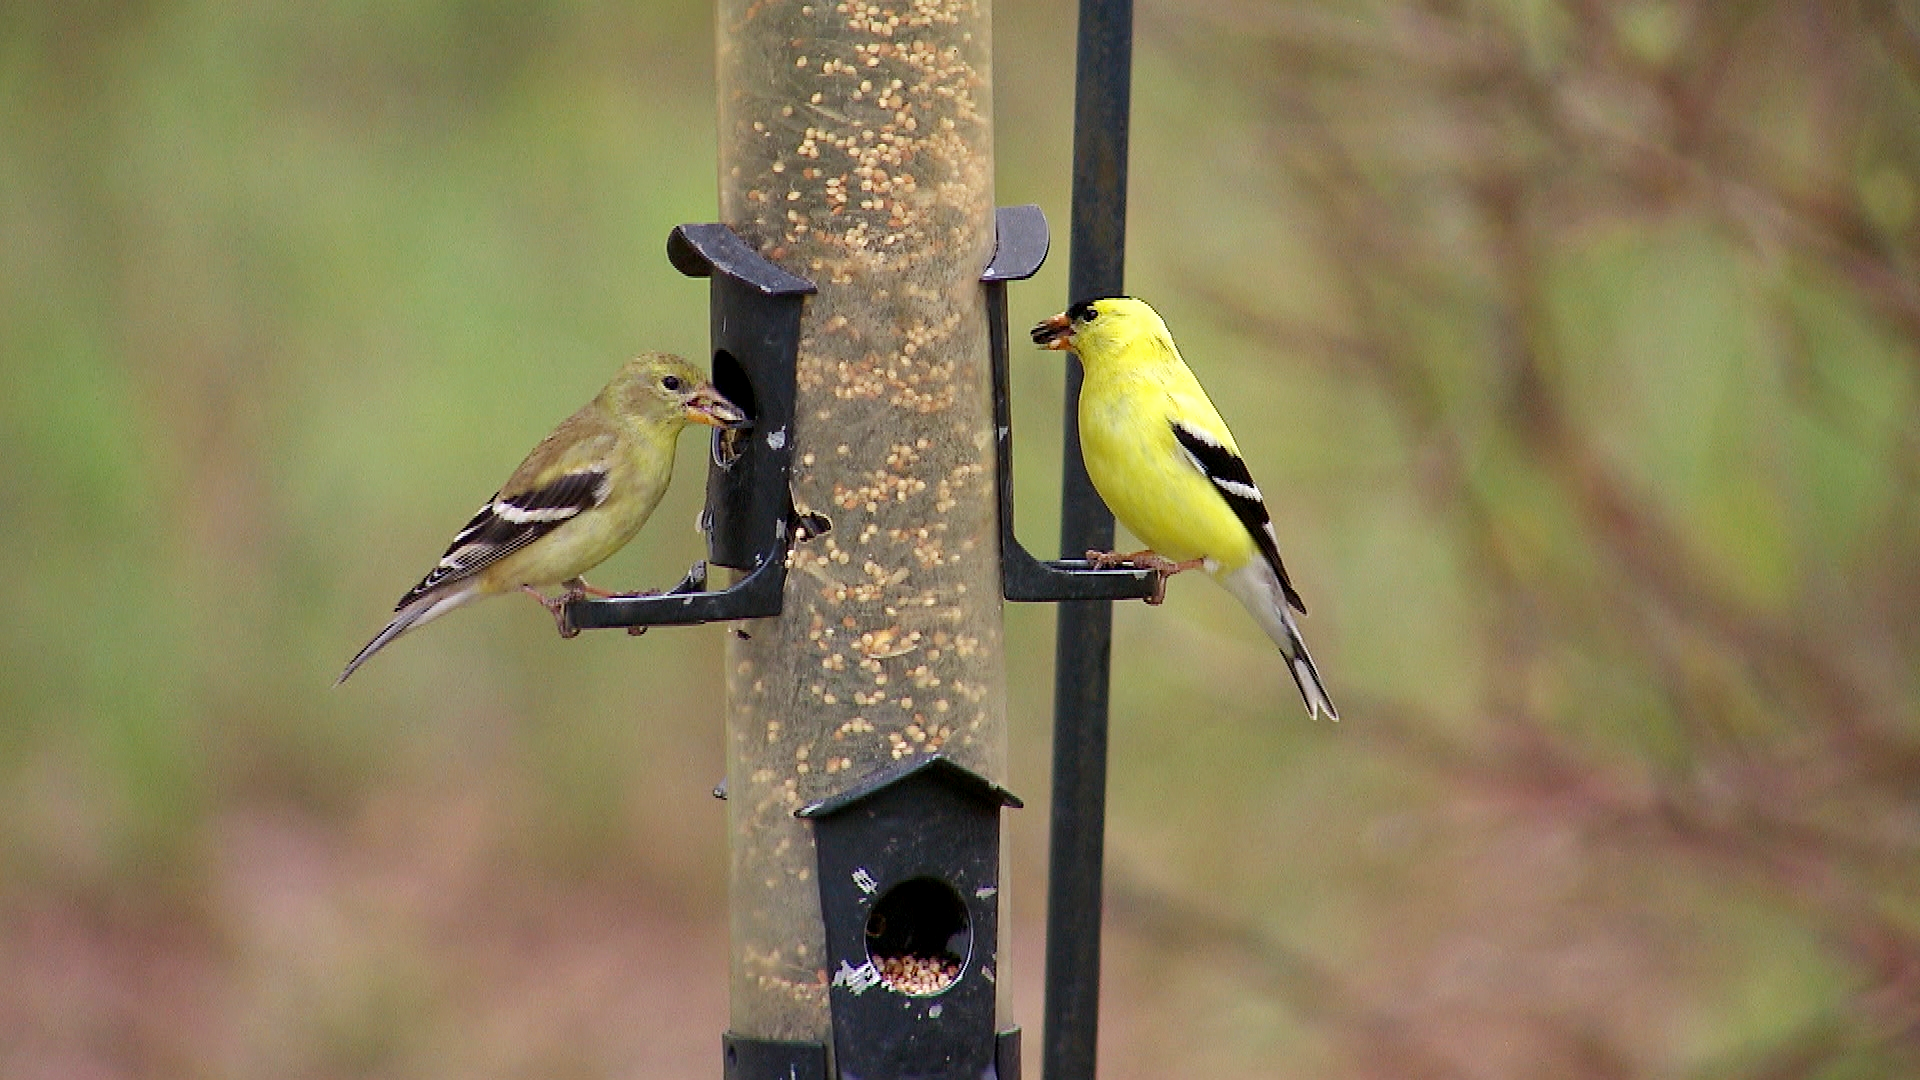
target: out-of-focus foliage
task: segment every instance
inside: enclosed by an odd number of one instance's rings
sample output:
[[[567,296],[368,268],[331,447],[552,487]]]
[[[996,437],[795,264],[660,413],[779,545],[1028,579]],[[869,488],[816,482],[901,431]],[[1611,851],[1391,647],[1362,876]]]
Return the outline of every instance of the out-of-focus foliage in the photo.
[[[1374,1076],[1904,1076],[1920,1068],[1920,783],[1916,338],[1920,338],[1915,208],[1920,163],[1920,8],[1885,3],[1254,3],[1153,7],[1143,34],[1141,220],[1174,218],[1135,254],[1141,291],[1169,294],[1216,338],[1187,334],[1194,360],[1227,386],[1238,415],[1275,421],[1247,438],[1293,504],[1278,516],[1347,698],[1341,730],[1300,739],[1249,728],[1180,742],[1180,775],[1150,767],[1165,741],[1122,752],[1119,909],[1190,987],[1151,1022],[1162,1036],[1207,1025],[1245,1052],[1233,1074],[1293,1075],[1273,1058],[1313,1046],[1311,1073]],[[1122,725],[1199,698],[1230,716],[1247,690],[1230,677],[1248,650],[1212,604],[1177,679],[1121,679]],[[1241,1020],[1249,978],[1264,979],[1273,1021]],[[1123,625],[1143,653],[1162,624],[1132,611]],[[1264,752],[1266,772],[1218,766]],[[1284,678],[1263,689],[1285,722]]]
[[[1920,1072],[1920,277],[1920,8],[1893,0],[1350,0],[1341,4],[1155,0],[1140,9],[1129,286],[1158,305],[1229,418],[1271,502],[1342,724],[1307,724],[1281,665],[1225,594],[1182,579],[1165,608],[1118,611],[1104,1075],[1223,1077],[1905,1077]],[[713,217],[711,22],[702,4],[178,3],[11,6],[0,15],[0,475],[16,566],[0,628],[0,1066],[3,1076],[711,1076],[725,1020],[722,817],[704,791],[721,772],[717,629],[556,640],[543,613],[502,599],[412,636],[335,693],[330,678],[525,448],[638,348],[704,352],[705,286],[678,278],[660,253],[671,224]],[[1073,10],[1059,0],[995,12],[1001,203],[1040,201],[1064,233]],[[1009,609],[1016,791],[1044,804],[1051,616]],[[1022,532],[1047,547],[1057,462],[1058,358],[1018,361]],[[695,558],[700,447],[690,438],[661,524],[603,572],[601,584],[662,584]],[[1015,814],[1018,1010],[1036,1027],[1044,811]],[[1065,242],[1040,280],[1013,292],[1016,324],[1060,306]]]

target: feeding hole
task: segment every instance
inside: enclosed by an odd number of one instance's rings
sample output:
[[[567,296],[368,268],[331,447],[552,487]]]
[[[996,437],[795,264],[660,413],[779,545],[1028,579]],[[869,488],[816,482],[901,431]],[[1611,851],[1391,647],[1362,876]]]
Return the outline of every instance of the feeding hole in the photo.
[[[958,979],[970,954],[972,935],[965,905],[955,890],[945,883],[931,878],[915,878],[890,889],[874,906],[865,925],[868,956],[884,984],[897,992],[914,996],[929,996],[943,992]]]
[[[832,521],[824,515],[814,512],[804,512],[795,511],[793,517],[792,530],[796,543],[826,535],[832,528]]]
[[[727,349],[715,350],[712,361],[712,382],[719,393],[743,411],[748,416],[748,424],[743,428],[719,430],[714,433],[713,448],[713,461],[722,468],[728,468],[739,458],[745,438],[756,427],[759,419],[758,404],[749,378],[738,360]]]

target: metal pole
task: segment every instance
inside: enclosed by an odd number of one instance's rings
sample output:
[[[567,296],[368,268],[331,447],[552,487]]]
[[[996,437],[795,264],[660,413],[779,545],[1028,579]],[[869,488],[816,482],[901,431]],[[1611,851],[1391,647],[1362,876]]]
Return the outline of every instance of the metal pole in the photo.
[[[1098,1017],[1108,709],[1111,639],[1111,601],[1063,602],[1058,616],[1043,1065],[1044,1080],[1092,1080],[1095,1074]],[[1132,0],[1081,0],[1079,8],[1069,280],[1069,301],[1120,294],[1123,282],[1132,30]],[[1076,359],[1067,368],[1061,540],[1062,557],[1078,558],[1089,549],[1111,550],[1115,535],[1114,520],[1090,483],[1079,450],[1077,406],[1082,374]]]

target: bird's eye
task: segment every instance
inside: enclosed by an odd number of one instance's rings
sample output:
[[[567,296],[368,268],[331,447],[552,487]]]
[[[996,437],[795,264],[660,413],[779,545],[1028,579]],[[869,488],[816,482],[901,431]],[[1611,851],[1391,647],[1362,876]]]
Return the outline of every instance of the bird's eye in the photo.
[[[1068,318],[1075,323],[1087,323],[1092,321],[1100,314],[1091,301],[1081,301],[1070,306],[1067,311]]]
[[[677,392],[681,390],[683,386],[683,382],[678,376],[672,375],[667,375],[662,378],[660,384],[662,388],[669,392]]]

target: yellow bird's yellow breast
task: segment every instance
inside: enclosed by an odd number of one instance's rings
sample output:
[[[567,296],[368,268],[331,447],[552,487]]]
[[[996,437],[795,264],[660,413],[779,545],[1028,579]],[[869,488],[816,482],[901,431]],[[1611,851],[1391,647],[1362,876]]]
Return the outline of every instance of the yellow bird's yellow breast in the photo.
[[[1172,422],[1176,414],[1175,388],[1136,375],[1114,375],[1102,378],[1091,373],[1083,386],[1079,409],[1082,451],[1091,481],[1118,520],[1155,552],[1174,560],[1209,558],[1223,570],[1237,569],[1259,553],[1250,533],[1174,437]]]

